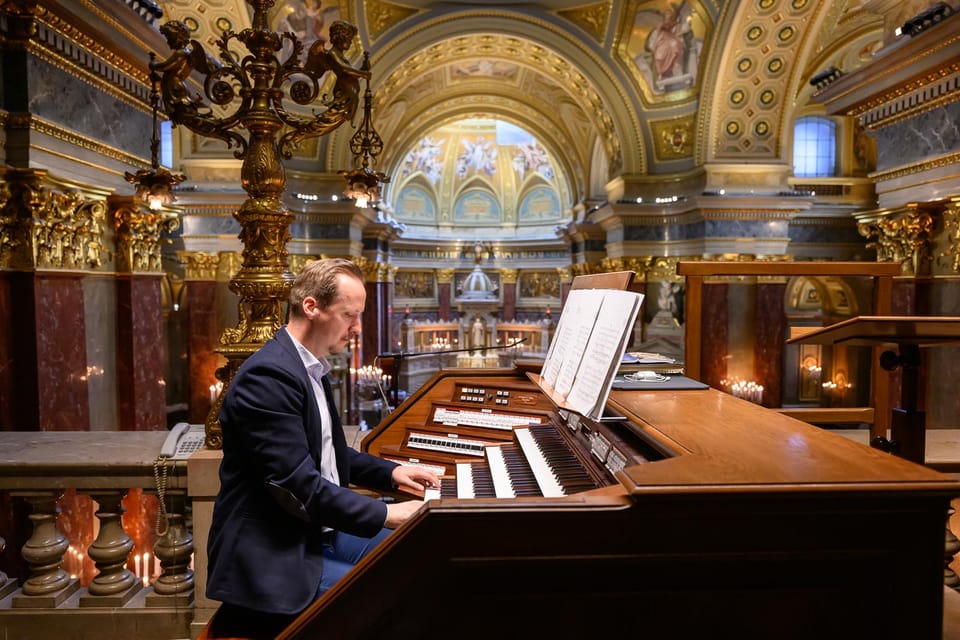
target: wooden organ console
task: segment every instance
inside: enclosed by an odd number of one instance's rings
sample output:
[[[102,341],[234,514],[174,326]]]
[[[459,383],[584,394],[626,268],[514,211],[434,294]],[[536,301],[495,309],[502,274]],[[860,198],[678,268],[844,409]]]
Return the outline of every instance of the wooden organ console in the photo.
[[[715,390],[612,391],[601,421],[558,411],[534,381],[537,375],[518,369],[440,371],[366,436],[361,449],[403,464],[428,465],[444,478],[424,508],[287,628],[280,638],[576,638],[620,635],[679,638],[723,637],[788,639],[814,636],[941,639],[945,521],[950,500],[960,494],[960,481]]]

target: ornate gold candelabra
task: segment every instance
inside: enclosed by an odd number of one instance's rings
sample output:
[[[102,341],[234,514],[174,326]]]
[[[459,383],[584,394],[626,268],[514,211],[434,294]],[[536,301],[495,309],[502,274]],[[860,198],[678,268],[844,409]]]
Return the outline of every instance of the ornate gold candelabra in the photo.
[[[230,288],[239,298],[239,324],[222,332],[219,351],[228,362],[215,373],[226,389],[241,363],[282,326],[282,308],[294,280],[287,263],[288,229],[293,217],[282,203],[286,180],[281,158],[291,158],[292,150],[304,139],[326,135],[353,118],[359,103],[360,78],[369,79],[369,67],[354,69],[344,56],[358,33],[355,26],[339,20],[330,26],[330,47],[317,40],[304,55],[304,46],[294,34],[269,31],[266,14],[276,0],[246,0],[253,9],[252,26],[237,33],[225,30],[216,42],[218,58],[209,55],[181,21],[169,21],[160,27],[173,53],[165,60],[151,62],[151,70],[160,74],[163,110],[175,124],[186,127],[198,135],[223,140],[242,162],[241,183],[248,197],[234,215],[241,225],[242,267],[230,282]],[[217,418],[223,394],[219,395],[206,420],[207,447],[220,448],[222,435]],[[190,78],[202,78],[203,95],[191,91]],[[291,101],[306,108],[303,116],[284,107]],[[331,74],[335,79],[330,95],[320,93]],[[282,61],[278,56],[288,42],[292,52]]]

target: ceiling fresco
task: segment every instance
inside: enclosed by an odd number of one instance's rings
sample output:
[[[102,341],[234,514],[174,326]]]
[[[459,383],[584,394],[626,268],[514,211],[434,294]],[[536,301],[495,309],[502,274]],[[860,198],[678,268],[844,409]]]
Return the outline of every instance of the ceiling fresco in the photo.
[[[556,196],[561,217],[570,209],[616,197],[612,184],[647,183],[667,178],[695,176],[715,165],[744,162],[789,165],[793,119],[817,109],[810,101],[809,77],[833,63],[846,71],[865,62],[882,43],[885,29],[877,0],[687,0],[482,2],[292,0],[274,5],[269,16],[273,28],[295,32],[308,42],[324,38],[333,20],[348,20],[361,30],[348,56],[358,65],[364,50],[372,60],[373,121],[385,144],[377,168],[391,176],[391,205],[398,205],[402,189],[409,203],[421,202],[417,215],[457,223],[455,201],[460,188],[453,159],[475,141],[471,129],[477,121],[501,122],[529,133],[548,154],[555,176],[544,183]],[[223,28],[241,29],[249,25],[250,7],[242,0],[162,0],[166,19],[185,19],[200,41],[211,44]],[[348,143],[354,129],[345,125],[329,136],[303,144],[291,162],[298,172],[332,174],[353,162]],[[513,170],[508,154],[496,160],[497,178],[478,175],[471,188],[493,194],[501,223],[518,224],[522,189],[502,179]],[[436,167],[410,172],[409,155],[437,136],[443,139],[444,177],[435,176]],[[183,131],[179,149],[185,165],[230,155],[218,141],[198,143]],[[473,211],[481,211],[482,197],[477,194]]]

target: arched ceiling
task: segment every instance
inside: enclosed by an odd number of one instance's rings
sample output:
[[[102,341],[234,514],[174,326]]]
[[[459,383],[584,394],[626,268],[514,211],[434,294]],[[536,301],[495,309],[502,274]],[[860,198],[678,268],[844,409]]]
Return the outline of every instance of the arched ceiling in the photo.
[[[320,34],[336,18],[357,24],[361,32],[353,60],[365,49],[373,62],[374,122],[385,143],[379,168],[389,174],[398,169],[409,150],[428,132],[464,118],[493,117],[529,130],[553,154],[569,179],[570,206],[606,198],[599,189],[615,178],[650,180],[698,171],[708,163],[787,163],[793,116],[807,106],[810,77],[832,63],[846,71],[864,62],[882,41],[883,19],[871,12],[882,0],[640,0],[533,0],[525,3],[412,0],[323,1],[313,14],[311,28]],[[249,25],[250,7],[244,0],[169,0],[162,3],[166,19],[191,19],[200,41],[211,45],[225,25],[237,30]],[[348,141],[353,131],[346,126],[305,146],[296,159],[299,170],[331,173],[351,164]],[[270,10],[271,25],[294,19],[316,0],[287,0]],[[194,141],[181,144],[185,161],[219,153]],[[659,33],[673,24],[672,39]]]

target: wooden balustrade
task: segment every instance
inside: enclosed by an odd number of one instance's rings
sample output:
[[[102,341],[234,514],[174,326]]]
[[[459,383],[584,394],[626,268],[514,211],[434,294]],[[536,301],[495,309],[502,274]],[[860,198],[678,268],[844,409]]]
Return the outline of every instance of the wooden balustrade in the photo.
[[[17,568],[0,569],[0,626],[12,637],[28,639],[51,637],[66,626],[89,638],[101,634],[107,623],[114,637],[135,637],[147,640],[189,637],[193,613],[194,573],[190,562],[194,551],[193,536],[187,525],[189,506],[186,491],[186,461],[167,462],[161,493],[164,501],[158,521],[136,522],[141,539],[144,530],[159,528],[152,552],[160,571],[156,573],[144,554],[143,572],[130,570],[135,543],[125,519],[124,499],[134,489],[156,494],[158,477],[153,464],[167,432],[0,432],[0,491],[5,491],[28,512],[28,532],[17,531],[17,523],[0,519],[0,553],[18,535],[27,537],[19,547],[27,575],[15,575]],[[96,568],[88,584],[68,571],[68,551],[71,541],[58,523],[58,502],[69,489],[93,499],[98,507],[95,515],[99,525],[96,537],[84,551]]]

